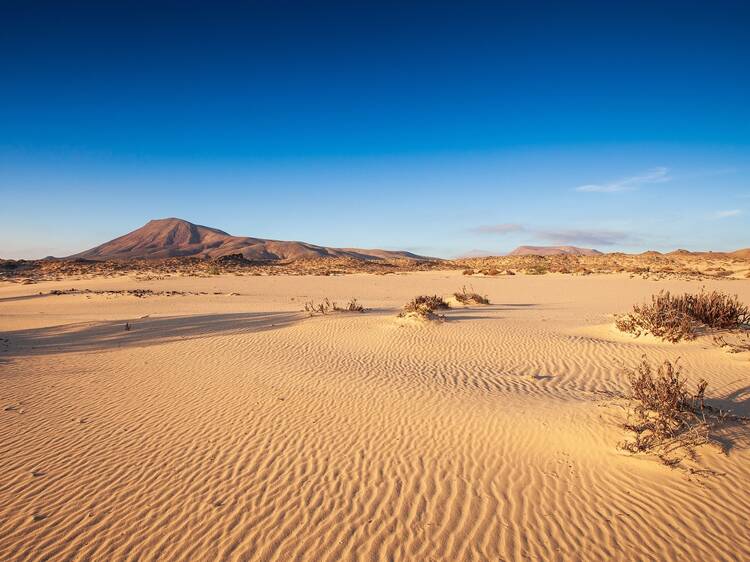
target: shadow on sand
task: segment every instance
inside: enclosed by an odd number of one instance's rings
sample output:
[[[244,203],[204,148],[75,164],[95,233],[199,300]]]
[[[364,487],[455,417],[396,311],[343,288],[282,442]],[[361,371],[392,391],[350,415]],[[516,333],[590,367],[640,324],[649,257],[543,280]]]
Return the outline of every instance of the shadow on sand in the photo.
[[[251,333],[280,328],[294,323],[304,318],[302,314],[294,312],[262,312],[160,317],[73,324],[7,332],[2,335],[10,342],[1,357],[55,354],[72,352],[103,351],[115,348],[143,346],[214,335]],[[126,331],[126,322],[130,328]]]

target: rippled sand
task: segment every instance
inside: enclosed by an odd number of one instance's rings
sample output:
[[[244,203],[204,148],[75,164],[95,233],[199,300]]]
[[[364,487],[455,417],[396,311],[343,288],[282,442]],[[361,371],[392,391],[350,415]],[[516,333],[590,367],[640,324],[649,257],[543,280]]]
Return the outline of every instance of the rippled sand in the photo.
[[[446,322],[421,324],[396,320],[399,307],[418,293],[452,294],[467,282],[459,272],[429,272],[382,276],[362,274],[336,277],[216,277],[138,281],[128,277],[0,286],[0,559],[5,560],[658,560],[750,560],[750,438],[747,427],[725,434],[728,454],[704,446],[681,470],[619,451],[626,404],[619,396],[627,389],[618,367],[635,364],[643,354],[654,360],[680,358],[691,379],[706,378],[716,404],[750,416],[750,353],[728,354],[706,338],[676,345],[622,335],[612,330],[612,316],[660,289],[696,290],[703,284],[733,293],[750,303],[750,281],[651,281],[620,275],[574,277],[561,275],[472,278],[468,281],[494,304],[449,310]],[[328,297],[342,303],[354,296],[372,310],[364,314],[344,313],[310,318],[300,311],[305,300]],[[37,294],[69,288],[203,292],[207,295]]]

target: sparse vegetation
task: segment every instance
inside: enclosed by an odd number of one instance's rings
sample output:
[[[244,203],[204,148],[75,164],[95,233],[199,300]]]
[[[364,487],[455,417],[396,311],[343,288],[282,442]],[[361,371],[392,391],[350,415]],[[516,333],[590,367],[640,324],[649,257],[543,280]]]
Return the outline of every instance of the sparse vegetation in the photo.
[[[356,298],[352,298],[344,307],[339,307],[335,301],[332,301],[326,297],[321,301],[317,303],[311,300],[304,303],[304,311],[308,313],[311,316],[318,314],[325,315],[332,312],[364,312],[367,310],[358,302]]]
[[[317,303],[311,300],[304,303],[304,311],[307,312],[311,316],[315,314],[320,314],[325,315],[333,310],[333,303],[328,298],[324,298],[321,302]]]
[[[545,265],[541,264],[534,264],[525,269],[524,272],[527,275],[543,275],[549,272],[549,268]]]
[[[624,428],[636,434],[633,440],[620,443],[620,448],[633,453],[655,453],[666,465],[675,466],[682,460],[681,455],[692,455],[697,446],[710,443],[718,444],[711,436],[711,430],[729,418],[728,413],[705,404],[705,393],[708,383],[703,379],[698,380],[694,394],[688,393],[686,380],[681,376],[681,368],[678,361],[673,362],[665,361],[655,371],[645,357],[634,370],[626,370],[631,392],[630,398],[634,404]]]
[[[245,275],[319,275],[361,273],[386,274],[397,272],[454,269],[462,270],[465,275],[511,275],[518,273],[604,274],[625,272],[651,279],[679,278],[683,279],[726,278],[750,278],[750,271],[747,267],[750,257],[744,254],[699,254],[679,253],[663,254],[649,252],[636,255],[616,253],[593,256],[561,255],[541,256],[524,255],[465,258],[453,260],[413,260],[402,258],[375,260],[364,260],[347,257],[302,258],[289,260],[249,260],[237,254],[211,259],[185,256],[160,259],[100,260],[75,259],[13,260],[0,260],[0,279],[18,283],[54,280],[63,277],[113,276],[131,272],[137,275],[181,276],[201,276],[234,273]]]
[[[460,291],[454,293],[454,297],[462,304],[479,304],[486,305],[491,303],[488,298],[477,293],[473,289],[467,290],[467,287],[464,285]]]
[[[356,298],[352,298],[342,310],[346,311],[355,312],[365,312],[366,309],[358,302]],[[334,305],[335,307],[335,302]]]
[[[750,310],[735,297],[716,291],[693,294],[673,295],[667,291],[662,291],[656,295],[652,295],[651,302],[633,306],[633,312],[616,317],[615,325],[619,330],[639,336],[645,332],[674,343],[684,339],[694,339],[697,328],[704,327],[715,329],[738,329],[750,322]]]
[[[443,317],[435,313],[436,310],[445,310],[451,307],[442,297],[435,295],[423,295],[418,296],[413,299],[403,307],[403,311],[398,315],[399,317],[414,316],[426,319],[438,319]]]

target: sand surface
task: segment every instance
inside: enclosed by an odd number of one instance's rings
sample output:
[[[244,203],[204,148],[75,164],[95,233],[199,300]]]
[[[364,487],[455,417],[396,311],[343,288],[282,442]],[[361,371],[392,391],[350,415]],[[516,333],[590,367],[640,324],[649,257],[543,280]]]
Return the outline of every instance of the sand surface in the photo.
[[[418,293],[450,294],[468,282],[459,272],[429,272],[389,275],[175,278],[142,282],[128,277],[0,286],[0,560],[750,560],[750,439],[746,428],[724,434],[728,454],[706,446],[680,470],[618,450],[617,443],[625,438],[622,364],[635,365],[643,354],[654,360],[680,358],[688,378],[709,380],[708,396],[739,414],[750,415],[750,359],[747,353],[729,354],[705,338],[676,345],[622,335],[612,330],[612,315],[662,289],[695,291],[703,284],[733,293],[750,303],[750,281],[649,281],[624,275],[475,277],[467,280],[494,304],[450,310],[444,323],[421,324],[395,320],[399,307]],[[305,300],[328,297],[342,303],[354,295],[372,311],[310,318],[300,311]],[[69,289],[206,292],[199,295],[37,294]]]

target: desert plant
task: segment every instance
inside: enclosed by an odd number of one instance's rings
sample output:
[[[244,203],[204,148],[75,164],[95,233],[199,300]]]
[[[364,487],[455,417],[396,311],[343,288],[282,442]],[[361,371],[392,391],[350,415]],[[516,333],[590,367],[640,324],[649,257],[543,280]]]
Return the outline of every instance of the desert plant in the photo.
[[[462,304],[481,304],[486,305],[491,303],[488,298],[477,293],[471,287],[471,290],[467,290],[465,284],[460,291],[454,293],[454,297]]]
[[[736,295],[732,296],[716,291],[709,292],[703,291],[695,295],[688,294],[683,295],[679,301],[681,307],[695,320],[711,328],[718,329],[727,329],[738,328],[750,322],[750,311],[746,305],[740,303]]]
[[[435,318],[440,317],[434,313],[438,310],[450,309],[450,305],[441,297],[436,295],[422,295],[414,298],[404,306],[402,311],[398,317],[404,317],[410,315],[415,315],[424,318]]]
[[[691,455],[697,446],[713,442],[709,431],[727,418],[727,413],[705,404],[705,393],[708,383],[703,379],[698,380],[694,394],[688,393],[686,380],[681,376],[681,367],[678,360],[673,363],[666,361],[654,369],[644,356],[636,368],[625,370],[630,386],[630,398],[633,404],[629,417],[624,427],[635,434],[634,440],[620,443],[619,447],[633,453],[651,452],[657,454],[666,465],[674,466],[680,462],[680,458],[675,456],[681,450]]]
[[[667,341],[674,342],[695,337],[695,329],[702,326],[714,329],[726,329],[739,328],[750,322],[750,312],[746,306],[739,302],[737,297],[714,291],[710,292],[702,291],[696,294],[673,295],[667,291],[662,291],[656,295],[652,295],[651,302],[634,306],[631,313],[618,316],[614,322],[619,330],[639,336],[643,333],[650,333]]]
[[[365,312],[366,309],[359,303],[354,296],[347,304],[344,308],[338,308],[334,302],[334,309],[338,311],[363,312]]]
[[[310,317],[315,314],[320,314],[324,315],[335,309],[335,301],[333,304],[328,298],[324,298],[321,302],[317,303],[311,300],[304,303],[304,311],[309,313]]]
[[[543,275],[549,272],[548,266],[541,264],[533,264],[524,270],[525,275]]]
[[[344,307],[339,307],[335,301],[332,301],[326,297],[318,303],[311,300],[304,303],[304,311],[307,312],[311,316],[318,314],[324,315],[333,312],[343,312],[347,311],[352,312],[364,312],[367,310],[358,302],[356,298],[352,298]]]

